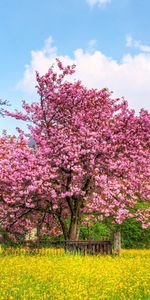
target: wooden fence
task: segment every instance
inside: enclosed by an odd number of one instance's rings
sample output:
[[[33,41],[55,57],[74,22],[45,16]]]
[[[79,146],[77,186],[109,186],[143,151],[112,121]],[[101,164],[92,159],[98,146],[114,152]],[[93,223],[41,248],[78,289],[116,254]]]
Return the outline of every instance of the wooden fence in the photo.
[[[90,240],[78,241],[69,241],[69,240],[54,242],[47,242],[41,241],[35,242],[30,240],[25,242],[21,244],[20,245],[16,244],[9,245],[9,247],[13,247],[14,248],[19,246],[20,247],[24,247],[28,249],[30,253],[34,253],[34,252],[38,254],[38,250],[40,253],[40,249],[45,248],[49,249],[50,248],[56,249],[63,248],[67,252],[77,253],[82,254],[89,254],[93,255],[102,254],[112,254],[112,245],[110,241],[108,240],[94,241]],[[7,245],[6,248],[7,250]]]
[[[65,244],[65,250],[70,251],[75,253],[76,251],[77,253],[90,254],[94,255],[101,254],[112,254],[112,246],[110,241],[108,240],[104,240],[102,241],[66,241]]]
[[[26,246],[33,249],[35,248],[37,249],[42,247],[47,248],[64,248],[65,250],[66,251],[75,253],[86,254],[90,254],[94,255],[101,254],[112,254],[112,245],[110,241],[109,240],[93,241],[89,240],[91,241],[73,241],[65,240],[67,241],[49,242],[50,243],[46,242],[45,243],[41,242],[36,243],[30,242],[31,241],[26,242]]]

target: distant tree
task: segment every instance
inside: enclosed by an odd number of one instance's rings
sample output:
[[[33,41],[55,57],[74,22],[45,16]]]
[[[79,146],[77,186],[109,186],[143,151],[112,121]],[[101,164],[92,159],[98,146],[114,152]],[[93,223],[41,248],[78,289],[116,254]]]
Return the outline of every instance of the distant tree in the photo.
[[[39,102],[30,104],[23,102],[24,114],[17,111],[13,113],[7,112],[8,115],[30,123],[29,127],[30,133],[27,137],[24,132],[19,129],[19,137],[10,141],[7,137],[3,137],[3,145],[0,151],[1,158],[0,163],[0,218],[2,225],[12,233],[37,227],[39,234],[48,233],[58,234],[62,231],[65,238],[71,240],[78,239],[81,223],[88,222],[89,219],[98,220],[112,216],[114,222],[121,224],[125,219],[134,218],[142,223],[143,227],[149,226],[150,208],[149,203],[150,199],[150,113],[142,109],[137,117],[133,110],[129,110],[127,103],[124,99],[112,99],[111,93],[107,90],[88,89],[82,85],[80,81],[71,83],[65,80],[66,76],[74,74],[74,66],[63,67],[61,62],[57,59],[58,73],[56,73],[53,67],[43,76],[37,75],[37,91],[39,95]],[[133,210],[139,198],[148,203],[146,207]],[[29,140],[34,140],[37,149],[28,146]]]

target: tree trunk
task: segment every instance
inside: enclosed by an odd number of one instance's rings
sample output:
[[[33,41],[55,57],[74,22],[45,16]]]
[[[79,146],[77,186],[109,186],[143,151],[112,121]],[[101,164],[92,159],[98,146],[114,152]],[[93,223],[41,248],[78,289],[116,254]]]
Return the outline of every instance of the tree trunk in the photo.
[[[71,217],[69,229],[69,240],[79,240],[80,227],[81,223],[81,209],[82,199],[77,197],[72,197],[74,201],[74,205],[71,204],[72,208],[71,206]]]
[[[116,255],[120,255],[121,245],[121,232],[119,231],[117,232],[115,232],[114,237],[114,254]]]
[[[65,222],[65,218],[62,217],[61,212],[57,212],[57,214],[56,215],[62,229],[65,240],[78,240],[79,238],[80,229],[81,221],[81,209],[82,199],[75,197],[75,196],[71,198],[67,196],[66,198],[67,204],[68,202],[68,207],[70,211],[70,223],[68,227],[67,222]]]
[[[76,242],[79,238],[80,229],[81,221],[79,216],[73,216],[71,219],[69,231],[69,240],[76,240]]]

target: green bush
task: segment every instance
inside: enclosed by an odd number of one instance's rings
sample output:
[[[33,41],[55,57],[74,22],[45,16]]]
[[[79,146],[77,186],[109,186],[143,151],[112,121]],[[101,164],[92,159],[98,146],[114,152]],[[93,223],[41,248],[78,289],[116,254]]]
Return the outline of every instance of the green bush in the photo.
[[[140,224],[133,219],[129,219],[123,223],[121,227],[122,239],[122,247],[125,248],[149,248],[150,246],[150,228],[144,229],[142,229]]]
[[[90,239],[99,240],[103,238],[103,237],[107,237],[113,241],[113,238],[114,232],[119,231],[117,230],[121,231],[121,236],[122,248],[149,248],[150,246],[150,228],[144,229],[142,229],[141,225],[136,221],[133,219],[126,220],[123,224],[119,225],[111,224],[111,221],[107,219],[105,222],[97,222],[89,227],[87,226],[81,226],[80,237],[80,239]]]

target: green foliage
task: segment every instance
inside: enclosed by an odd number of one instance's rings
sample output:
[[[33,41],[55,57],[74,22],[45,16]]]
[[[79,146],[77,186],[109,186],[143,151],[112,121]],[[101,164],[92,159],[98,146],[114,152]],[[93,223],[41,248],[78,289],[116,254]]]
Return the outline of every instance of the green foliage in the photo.
[[[140,224],[133,219],[131,219],[124,222],[121,227],[122,239],[122,247],[125,248],[149,248],[150,246],[150,228],[144,229],[142,229]]]
[[[114,232],[119,231],[117,230],[121,231],[122,248],[149,248],[150,246],[150,228],[144,229],[142,229],[140,224],[135,220],[131,219],[124,221],[124,223],[120,225],[112,224],[110,220],[106,219],[105,222],[98,222],[94,224],[93,223],[90,227],[86,226],[81,226],[80,237],[80,239],[91,239],[98,240],[104,238],[102,237],[107,237],[112,240],[113,240],[113,236]]]
[[[91,226],[81,226],[80,233],[80,239],[86,239],[99,240],[105,237],[110,237],[110,230],[106,225],[106,224],[99,222],[97,222]]]

